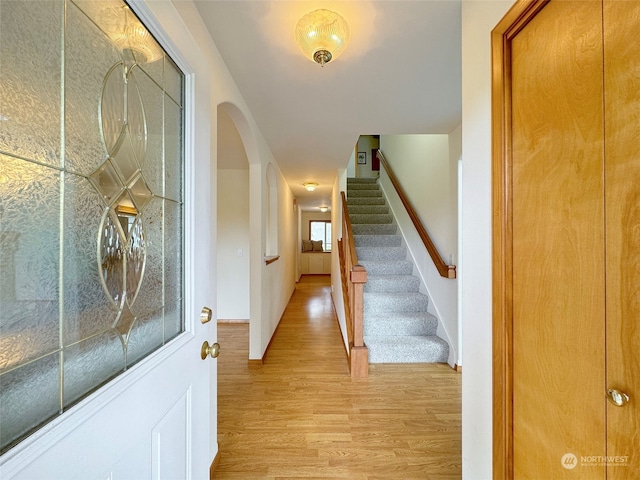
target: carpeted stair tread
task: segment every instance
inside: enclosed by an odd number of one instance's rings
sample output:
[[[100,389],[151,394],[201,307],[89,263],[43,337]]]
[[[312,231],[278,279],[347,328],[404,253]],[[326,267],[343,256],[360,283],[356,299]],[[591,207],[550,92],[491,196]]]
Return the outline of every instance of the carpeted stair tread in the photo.
[[[383,197],[382,191],[378,189],[359,189],[353,190],[349,188],[347,196],[348,202],[350,197]]]
[[[416,292],[388,292],[384,293],[368,292],[363,293],[364,301],[364,312],[365,316],[370,313],[393,312],[426,312],[428,307],[428,297],[422,293]]]
[[[397,234],[397,224],[354,224],[352,225],[354,236],[363,235],[393,235]]]
[[[407,260],[399,261],[361,260],[359,258],[359,262],[367,271],[368,275],[396,275],[394,274],[402,275],[406,274],[410,275],[413,271],[413,263]]]
[[[374,246],[370,247],[356,247],[357,256],[359,260],[402,260],[406,259],[406,250],[404,246],[396,247],[385,247],[383,248]]]
[[[348,185],[349,193],[350,193],[357,190],[378,190],[378,185],[375,183],[349,183]]]
[[[436,336],[365,336],[364,340],[369,352],[369,359],[370,363],[423,363],[446,362],[448,357],[448,346],[445,341]]]
[[[397,247],[402,245],[402,236],[393,234],[395,235],[354,235],[354,241],[356,247],[367,247],[365,246],[374,247]]]
[[[348,210],[350,215],[355,214],[389,214],[389,209],[387,205],[348,205]]]
[[[377,184],[378,177],[348,177],[347,180],[347,184],[364,183],[370,183]]]
[[[375,335],[403,336],[410,335],[435,335],[437,330],[438,322],[437,317],[427,312],[392,312],[394,313],[376,314],[371,314],[367,316],[367,321],[364,326],[364,335],[374,336]]]
[[[368,292],[389,293],[418,292],[420,284],[420,280],[417,276],[411,275],[374,275],[368,274],[367,281],[364,285],[364,291]]]
[[[387,214],[354,214],[350,215],[351,220],[352,224],[389,224],[393,223],[393,215],[389,213]]]
[[[349,207],[355,205],[386,205],[386,202],[383,196],[356,197],[350,196],[347,200],[347,206]]]

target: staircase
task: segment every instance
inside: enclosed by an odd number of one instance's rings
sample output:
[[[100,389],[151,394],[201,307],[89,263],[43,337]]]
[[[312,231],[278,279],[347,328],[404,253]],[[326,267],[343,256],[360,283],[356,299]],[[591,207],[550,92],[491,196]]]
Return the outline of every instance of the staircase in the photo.
[[[347,183],[347,202],[359,263],[366,268],[368,280],[364,287],[364,341],[369,351],[369,363],[423,363],[447,361],[449,348],[445,341],[435,335],[439,320],[428,311],[429,298],[420,291],[420,278],[414,274],[414,265],[408,253],[391,212],[375,178],[348,178]]]

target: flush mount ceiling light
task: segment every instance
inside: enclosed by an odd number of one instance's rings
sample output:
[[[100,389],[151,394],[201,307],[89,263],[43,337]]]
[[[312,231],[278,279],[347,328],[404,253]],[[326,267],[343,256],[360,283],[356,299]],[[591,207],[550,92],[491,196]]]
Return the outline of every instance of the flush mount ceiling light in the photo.
[[[314,191],[319,185],[318,183],[312,182],[307,182],[302,184],[308,191]]]
[[[304,54],[313,61],[323,66],[330,61],[336,59],[342,52],[348,43],[350,36],[349,26],[343,17],[336,13],[325,9],[319,9],[305,15],[298,21],[295,34],[296,42]]]
[[[322,206],[324,207],[320,207],[320,211],[323,213],[327,212],[328,211],[328,207]]]

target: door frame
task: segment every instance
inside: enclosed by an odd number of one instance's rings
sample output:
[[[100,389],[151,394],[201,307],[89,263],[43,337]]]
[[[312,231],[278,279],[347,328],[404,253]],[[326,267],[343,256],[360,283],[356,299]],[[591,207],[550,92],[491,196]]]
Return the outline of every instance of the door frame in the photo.
[[[512,178],[511,113],[511,43],[514,37],[535,17],[550,0],[518,0],[491,32],[492,66],[492,243],[492,300],[493,322],[492,329],[493,415],[493,479],[513,479],[513,288],[512,271],[513,263],[512,218],[513,220],[511,182]]]

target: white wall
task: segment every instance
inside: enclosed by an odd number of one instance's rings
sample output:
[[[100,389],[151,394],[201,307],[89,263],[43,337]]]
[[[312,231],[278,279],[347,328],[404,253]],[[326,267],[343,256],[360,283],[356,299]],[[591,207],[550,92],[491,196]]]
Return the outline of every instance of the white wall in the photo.
[[[295,283],[297,279],[297,252],[298,216],[293,207],[293,195],[281,172],[277,170],[278,231],[278,254],[280,258],[276,261],[268,265],[262,262],[262,330],[260,359],[264,356],[267,347],[276,329],[284,311],[295,289]]]
[[[295,288],[295,283],[298,277],[298,251],[296,247],[298,243],[298,215],[294,208],[293,195],[269,150],[266,162],[262,156],[260,164],[253,164],[250,158],[250,248],[251,252],[250,267],[250,343],[249,359],[262,359],[291,296]],[[274,169],[274,178],[277,185],[277,251],[272,253],[280,256],[278,260],[267,265],[265,261],[267,221],[266,208],[268,204],[267,198],[270,194],[267,182],[267,167],[270,161]]]
[[[344,169],[339,169],[337,174],[332,193],[332,208],[331,212],[332,228],[332,240],[334,247],[331,254],[332,261],[331,274],[332,295],[336,313],[343,338],[346,351],[349,353],[344,301],[343,297],[341,275],[338,245],[338,239],[342,237],[342,212],[341,191],[346,193],[348,170]]]
[[[380,139],[380,148],[391,167],[441,255],[447,264],[451,255],[457,256],[457,187],[451,185],[457,183],[457,162],[459,155],[452,161],[449,150],[450,136],[445,134],[433,135],[383,135]],[[451,144],[456,139],[455,134],[451,139]]]
[[[448,135],[449,145],[449,183],[448,187],[449,195],[449,209],[454,218],[459,219],[459,187],[458,183],[459,179],[459,165],[462,155],[462,127],[461,125]],[[456,265],[458,263],[459,249],[459,241],[453,246],[451,246],[449,254],[453,257],[445,256],[445,262]],[[451,227],[451,232],[455,231],[455,239],[459,240],[459,229],[460,224],[458,220],[456,225]]]
[[[490,32],[510,7],[513,1],[497,1],[467,0],[462,2],[462,166],[461,218],[460,299],[462,311],[464,366],[462,389],[462,450],[463,478],[470,480],[488,480],[492,478],[492,344],[491,191],[491,55]]]
[[[248,320],[250,315],[249,302],[249,248],[250,244],[249,229],[249,169],[234,169],[232,170],[218,170],[217,189],[218,202],[217,263],[218,278],[217,299],[217,309],[216,313],[218,319],[239,319]]]
[[[355,149],[354,149],[351,154],[347,167],[346,178],[352,178],[356,177],[356,153]]]

